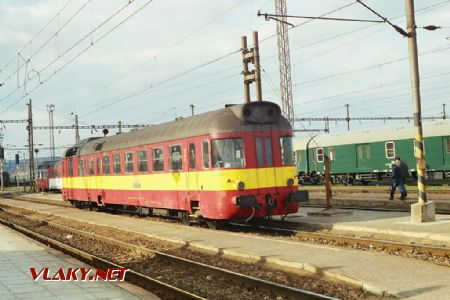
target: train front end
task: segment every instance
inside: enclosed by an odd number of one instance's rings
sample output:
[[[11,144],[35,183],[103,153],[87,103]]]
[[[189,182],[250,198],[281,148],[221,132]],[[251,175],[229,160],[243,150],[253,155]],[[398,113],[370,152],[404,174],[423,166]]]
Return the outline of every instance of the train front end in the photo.
[[[230,126],[235,130],[229,131],[218,131],[211,134],[211,165],[215,172],[204,173],[210,178],[201,178],[205,185],[215,185],[212,190],[221,191],[214,195],[215,201],[203,202],[202,215],[207,218],[210,214],[215,219],[231,219],[260,220],[265,217],[284,216],[298,211],[300,202],[309,200],[307,191],[299,191],[296,178],[296,170],[293,146],[293,132],[289,123],[281,114],[279,106],[274,103],[262,101],[231,107],[237,119]]]

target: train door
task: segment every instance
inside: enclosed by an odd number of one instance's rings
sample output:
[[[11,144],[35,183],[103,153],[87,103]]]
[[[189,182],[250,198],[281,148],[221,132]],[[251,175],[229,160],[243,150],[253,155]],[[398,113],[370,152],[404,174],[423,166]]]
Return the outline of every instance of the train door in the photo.
[[[198,174],[197,157],[198,153],[195,142],[189,142],[187,148],[187,176],[186,180],[187,188],[187,199],[190,201],[198,201],[199,197],[198,192]]]
[[[450,166],[450,137],[444,137],[443,140],[443,161],[445,167],[446,165],[446,170],[448,170]]]
[[[273,167],[273,140],[270,134],[257,136],[255,137],[256,157],[256,165],[257,163],[256,175],[258,187],[258,193],[261,194],[262,193],[261,189],[269,187],[276,187],[276,179],[275,170]]]
[[[360,145],[356,145],[357,167],[359,171],[366,171],[370,170],[371,153],[371,149],[370,144],[358,144]]]

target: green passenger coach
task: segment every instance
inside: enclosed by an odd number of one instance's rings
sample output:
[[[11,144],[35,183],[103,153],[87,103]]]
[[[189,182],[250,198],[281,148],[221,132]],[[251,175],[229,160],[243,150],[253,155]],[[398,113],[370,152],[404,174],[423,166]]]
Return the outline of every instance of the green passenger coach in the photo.
[[[380,129],[373,129],[335,134],[326,134],[304,139],[296,139],[295,146],[299,179],[308,179],[313,183],[317,183],[324,169],[324,154],[330,158],[330,167],[333,181],[351,184],[355,181],[360,181],[364,184],[390,176],[390,166],[398,155],[408,166],[412,176],[416,177],[414,150],[414,129],[412,124],[400,127],[392,127]],[[427,166],[427,174],[429,178],[442,179],[450,177],[450,119],[431,122],[424,122],[423,126],[425,141],[425,151]]]

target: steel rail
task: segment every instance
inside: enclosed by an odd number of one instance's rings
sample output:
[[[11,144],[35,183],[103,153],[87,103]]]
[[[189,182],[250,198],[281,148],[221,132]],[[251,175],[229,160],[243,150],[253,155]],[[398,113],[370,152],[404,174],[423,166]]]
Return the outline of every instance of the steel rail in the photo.
[[[7,226],[32,238],[33,239],[78,259],[92,266],[100,268],[124,268],[123,266],[116,264],[84,251],[68,245],[28,229],[22,226],[4,219],[0,217],[0,223]],[[125,279],[126,281],[150,291],[162,293],[165,295],[169,295],[177,299],[206,299],[163,282],[140,273],[133,270],[128,270],[127,275]]]
[[[334,298],[312,292],[276,283],[224,269],[202,263],[184,258],[179,257],[158,251],[127,243],[111,238],[80,230],[30,216],[21,213],[8,210],[0,207],[0,211],[31,220],[39,222],[44,225],[52,227],[60,230],[64,230],[81,236],[112,244],[146,256],[155,257],[190,267],[199,268],[217,276],[224,277],[229,279],[234,282],[238,282],[255,287],[264,289],[283,296],[295,299],[303,299],[307,300],[312,299],[336,299]]]

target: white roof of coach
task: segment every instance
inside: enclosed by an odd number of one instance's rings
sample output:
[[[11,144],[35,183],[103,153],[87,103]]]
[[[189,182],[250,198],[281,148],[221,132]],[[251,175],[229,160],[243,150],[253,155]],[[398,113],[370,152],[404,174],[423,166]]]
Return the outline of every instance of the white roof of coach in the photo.
[[[412,123],[408,125],[406,125],[395,127],[387,127],[375,129],[367,129],[355,131],[337,133],[335,134],[321,134],[314,138],[309,147],[324,147],[338,145],[354,144],[393,140],[412,139],[414,136],[414,127]],[[438,121],[427,121],[423,122],[423,129],[424,137],[441,136],[446,136],[450,135],[450,120],[440,120]],[[307,138],[296,138],[294,142],[294,148],[297,150],[306,149],[306,144],[310,138]]]

